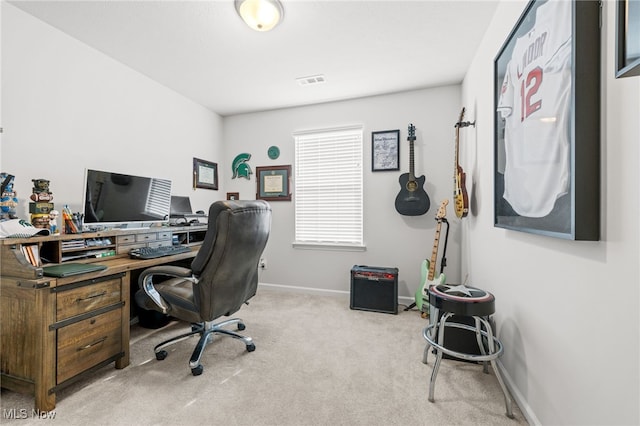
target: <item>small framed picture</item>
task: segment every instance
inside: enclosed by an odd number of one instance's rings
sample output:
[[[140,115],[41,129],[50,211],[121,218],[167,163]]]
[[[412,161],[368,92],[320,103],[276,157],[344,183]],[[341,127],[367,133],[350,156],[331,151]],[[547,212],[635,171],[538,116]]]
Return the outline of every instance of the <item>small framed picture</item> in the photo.
[[[372,132],[372,171],[388,171],[399,170],[399,130],[389,130],[385,131]]]
[[[291,165],[281,165],[283,166],[256,167],[257,188],[256,199],[260,199],[268,201],[291,201],[290,181],[291,169]]]
[[[227,200],[238,200],[240,199],[239,194],[238,192],[227,192],[226,197]]]
[[[200,188],[218,190],[218,172],[217,163],[211,162],[193,157],[193,189]]]

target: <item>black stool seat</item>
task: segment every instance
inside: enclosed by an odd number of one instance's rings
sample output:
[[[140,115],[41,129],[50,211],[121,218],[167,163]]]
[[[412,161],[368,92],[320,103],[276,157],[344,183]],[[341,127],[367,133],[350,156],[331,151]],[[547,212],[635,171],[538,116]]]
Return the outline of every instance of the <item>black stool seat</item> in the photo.
[[[432,286],[428,289],[429,297],[429,303],[438,309],[443,312],[450,312],[455,315],[470,316],[491,316],[495,311],[495,297],[490,293],[480,289],[463,285],[452,285],[442,284],[440,285]]]
[[[434,392],[435,382],[441,361],[444,354],[469,361],[483,362],[484,372],[488,373],[487,362],[491,363],[505,397],[506,413],[508,417],[513,418],[511,396],[506,388],[498,370],[495,361],[503,353],[503,347],[499,339],[494,336],[488,320],[489,316],[495,312],[495,299],[492,294],[480,289],[463,285],[454,285],[440,284],[428,288],[429,302],[434,308],[431,319],[431,323],[423,331],[423,336],[427,342],[423,356],[423,363],[427,364],[429,348],[433,347],[436,354],[436,361],[432,371],[429,388],[429,401],[434,402]],[[447,327],[461,328],[475,332],[481,355],[455,351],[445,346],[445,331]],[[455,322],[446,322],[455,315],[472,317],[476,327]]]

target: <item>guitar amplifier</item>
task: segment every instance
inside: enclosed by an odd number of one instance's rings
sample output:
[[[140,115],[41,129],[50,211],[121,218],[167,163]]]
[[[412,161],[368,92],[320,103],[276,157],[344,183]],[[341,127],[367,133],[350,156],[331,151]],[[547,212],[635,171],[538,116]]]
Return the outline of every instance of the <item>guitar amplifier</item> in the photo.
[[[398,304],[398,268],[361,266],[363,265],[355,265],[351,270],[351,282],[350,309],[372,311],[386,313],[397,314]]]

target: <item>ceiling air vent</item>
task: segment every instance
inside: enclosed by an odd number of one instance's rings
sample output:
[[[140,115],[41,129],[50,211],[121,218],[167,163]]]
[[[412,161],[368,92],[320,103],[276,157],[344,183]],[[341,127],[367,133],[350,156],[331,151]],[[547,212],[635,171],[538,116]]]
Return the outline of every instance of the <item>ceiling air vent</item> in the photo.
[[[296,80],[300,86],[305,86],[323,83],[325,82],[325,76],[323,75],[313,75],[315,76],[311,76],[298,78]]]

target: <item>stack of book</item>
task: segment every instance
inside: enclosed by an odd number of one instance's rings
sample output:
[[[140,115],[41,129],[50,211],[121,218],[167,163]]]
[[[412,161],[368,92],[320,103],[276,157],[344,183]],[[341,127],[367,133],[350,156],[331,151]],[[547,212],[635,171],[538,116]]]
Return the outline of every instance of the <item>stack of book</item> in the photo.
[[[30,245],[21,245],[21,249],[25,257],[29,262],[29,263],[35,267],[41,267],[42,263],[39,252],[39,248],[37,244]]]
[[[62,241],[61,244],[63,250],[78,249],[86,248],[85,247],[85,241],[83,240],[70,240],[68,241]]]

